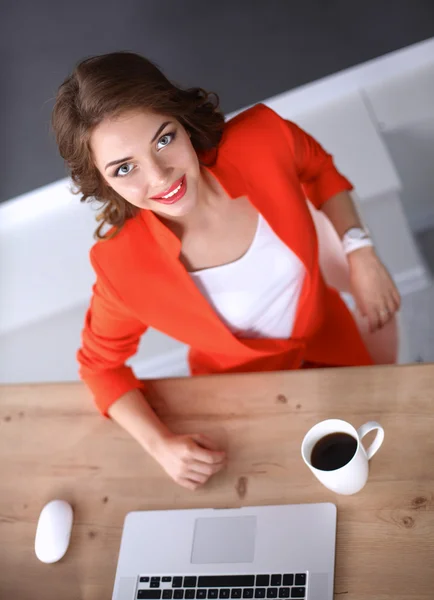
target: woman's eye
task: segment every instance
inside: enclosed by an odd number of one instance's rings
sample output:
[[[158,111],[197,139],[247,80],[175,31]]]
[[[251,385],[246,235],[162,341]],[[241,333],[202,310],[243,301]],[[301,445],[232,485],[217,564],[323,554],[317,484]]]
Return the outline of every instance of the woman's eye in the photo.
[[[129,174],[133,168],[132,164],[130,163],[126,163],[122,165],[116,170],[115,175],[117,177],[121,177],[125,176]]]
[[[159,138],[158,142],[157,147],[160,148],[167,146],[174,138],[174,133],[170,132],[172,133],[168,133]]]

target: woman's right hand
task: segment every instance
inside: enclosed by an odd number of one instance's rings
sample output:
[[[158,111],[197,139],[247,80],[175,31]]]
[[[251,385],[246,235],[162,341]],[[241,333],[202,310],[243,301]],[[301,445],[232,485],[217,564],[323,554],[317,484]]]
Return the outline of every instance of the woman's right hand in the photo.
[[[206,483],[208,479],[220,471],[226,465],[226,453],[219,450],[215,443],[202,434],[173,435],[165,438],[154,455],[155,458],[174,481],[180,485],[191,490],[195,490],[200,486]]]
[[[226,465],[226,453],[219,450],[218,446],[206,436],[200,434],[190,435],[177,435],[172,433],[151,408],[141,390],[134,389],[127,392],[114,403],[110,407],[108,411],[110,417],[135,438],[139,443],[164,469],[175,482],[189,489],[194,490],[208,481],[209,478],[221,470]]]

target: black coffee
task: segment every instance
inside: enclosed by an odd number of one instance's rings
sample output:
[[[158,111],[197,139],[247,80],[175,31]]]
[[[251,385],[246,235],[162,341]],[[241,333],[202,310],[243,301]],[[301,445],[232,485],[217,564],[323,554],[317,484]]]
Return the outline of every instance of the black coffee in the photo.
[[[330,471],[338,469],[350,462],[356,452],[358,443],[356,439],[347,433],[337,432],[328,435],[320,439],[315,445],[311,454],[311,462],[312,466],[320,470],[326,471]]]

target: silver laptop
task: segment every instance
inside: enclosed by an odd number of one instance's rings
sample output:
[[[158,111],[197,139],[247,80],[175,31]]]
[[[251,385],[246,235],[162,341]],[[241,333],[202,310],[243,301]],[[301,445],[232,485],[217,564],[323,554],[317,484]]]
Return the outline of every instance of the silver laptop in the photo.
[[[333,592],[337,511],[335,505],[328,503],[317,504],[247,507],[236,509],[213,509],[137,512],[130,512],[125,520],[112,600],[191,600],[274,599],[333,600]]]

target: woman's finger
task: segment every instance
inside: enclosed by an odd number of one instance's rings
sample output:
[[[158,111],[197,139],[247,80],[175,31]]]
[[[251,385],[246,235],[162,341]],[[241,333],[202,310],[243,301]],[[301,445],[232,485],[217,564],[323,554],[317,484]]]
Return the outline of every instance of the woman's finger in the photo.
[[[186,478],[180,478],[177,483],[183,487],[190,490],[195,491],[200,485],[198,483]]]
[[[387,318],[387,312],[380,308],[376,308],[375,312],[376,314],[374,330],[374,332],[379,330],[382,328],[383,324],[383,319]]]
[[[212,466],[215,465],[221,465],[225,461],[226,457],[224,453],[207,450],[197,445],[196,444],[196,448],[192,451],[191,458],[189,462],[191,464],[198,462],[207,464]]]
[[[379,313],[375,305],[373,305],[368,308],[367,312],[367,316],[369,324],[369,329],[371,333],[375,332],[378,329],[381,322],[380,318]]]
[[[392,314],[389,309],[388,306],[386,299],[384,299],[381,303],[379,309],[378,307],[378,312],[379,320],[378,329],[381,329],[390,319]]]
[[[358,300],[359,301],[356,301],[357,308],[361,316],[365,318],[368,317],[368,310],[367,310],[365,305],[362,301]]]
[[[396,311],[399,311],[401,307],[401,298],[399,293],[396,287],[394,287],[392,292],[392,296],[394,300],[395,306]]]
[[[392,317],[396,312],[396,306],[394,298],[392,292],[388,296],[387,300],[386,305],[389,312],[389,321]]]
[[[190,469],[185,473],[184,478],[192,482],[197,484],[202,485],[209,479],[209,476],[191,469]]]
[[[207,436],[206,436],[202,434],[193,434],[191,437],[198,445],[205,449],[217,452],[221,451],[221,449],[216,442],[215,442]]]
[[[216,465],[211,465],[197,461],[195,461],[188,466],[190,470],[203,475],[210,477],[220,471],[225,465],[225,463],[221,463]]]

